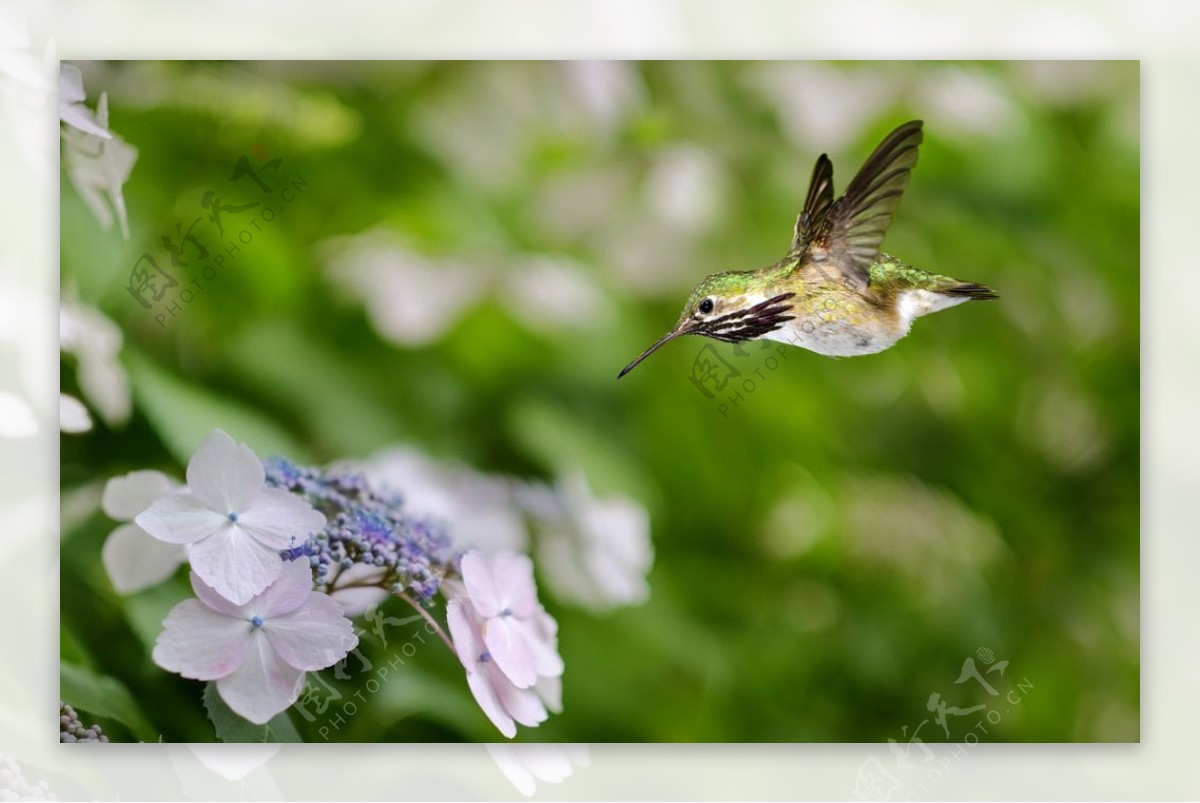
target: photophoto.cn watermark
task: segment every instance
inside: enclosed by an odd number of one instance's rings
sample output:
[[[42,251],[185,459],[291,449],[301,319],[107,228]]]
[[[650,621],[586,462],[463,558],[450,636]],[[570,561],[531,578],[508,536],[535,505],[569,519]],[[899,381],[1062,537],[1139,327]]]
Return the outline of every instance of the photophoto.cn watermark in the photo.
[[[1005,718],[1020,707],[1035,685],[1025,677],[1015,678],[1007,674],[1009,660],[996,660],[996,655],[986,647],[980,647],[975,656],[965,659],[955,685],[977,683],[987,695],[987,702],[963,707],[951,704],[938,692],[931,692],[925,706],[932,716],[922,720],[914,729],[906,725],[901,728],[900,739],[887,738],[892,761],[886,763],[875,756],[868,758],[858,770],[853,787],[854,796],[862,801],[922,800],[932,788],[953,772],[968,750],[983,741]],[[927,735],[953,746],[939,758],[920,735],[925,726],[930,726]]]
[[[201,213],[185,228],[182,223],[176,224],[174,233],[161,235],[162,252],[144,252],[133,265],[126,288],[135,301],[152,315],[156,323],[164,328],[226,271],[248,256],[256,237],[269,227],[285,207],[307,190],[307,181],[302,175],[287,175],[281,170],[284,160],[280,157],[271,158],[263,148],[255,147],[250,155],[241,155],[234,164],[231,175],[224,185],[231,192],[251,193],[231,201],[214,188],[206,189],[197,202]]]
[[[309,673],[300,697],[292,706],[308,723],[318,723],[317,732],[325,742],[346,727],[363,706],[378,693],[395,673],[402,671],[408,660],[416,656],[419,646],[427,643],[429,639],[447,641],[447,636],[433,618],[429,610],[437,607],[437,599],[416,593],[415,603],[420,612],[400,618],[387,615],[376,602],[369,605],[363,615],[364,622],[386,651],[389,647],[388,631],[419,622],[402,640],[393,639],[391,653],[386,659],[380,658],[377,664],[364,655],[360,645],[332,666],[333,677],[341,682],[358,678],[358,688],[347,694],[330,683],[319,672]],[[356,661],[359,669],[353,675],[348,671],[351,655]],[[361,637],[367,633],[367,627],[358,627],[355,634]]]
[[[712,400],[720,414],[724,417],[741,406],[770,379],[772,375],[795,350],[796,340],[791,344],[762,339],[755,341],[739,342],[732,347],[734,362],[722,356],[714,343],[705,344],[697,354],[693,362],[689,380],[705,398]]]

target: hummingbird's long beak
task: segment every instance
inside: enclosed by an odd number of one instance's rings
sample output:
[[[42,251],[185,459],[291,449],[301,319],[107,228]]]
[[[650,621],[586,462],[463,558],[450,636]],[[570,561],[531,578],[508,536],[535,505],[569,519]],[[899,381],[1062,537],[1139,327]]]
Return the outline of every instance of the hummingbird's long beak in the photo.
[[[685,323],[676,327],[661,338],[649,347],[641,354],[631,362],[619,373],[617,378],[619,379],[628,373],[652,353],[667,342],[681,335],[686,334],[690,331]]]

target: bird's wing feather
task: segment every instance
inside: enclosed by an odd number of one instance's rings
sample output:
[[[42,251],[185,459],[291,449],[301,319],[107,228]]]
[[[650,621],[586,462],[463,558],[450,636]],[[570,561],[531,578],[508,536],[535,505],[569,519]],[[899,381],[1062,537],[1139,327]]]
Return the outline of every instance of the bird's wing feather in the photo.
[[[802,211],[796,221],[793,240],[790,249],[792,253],[803,250],[812,239],[816,226],[824,221],[834,201],[832,164],[826,154],[822,154],[815,164],[806,200]]]
[[[900,126],[885,138],[866,161],[840,198],[824,207],[826,213],[819,219],[812,219],[806,224],[807,240],[799,245],[803,248],[799,268],[802,272],[818,274],[826,279],[836,278],[860,292],[865,292],[869,281],[868,268],[878,257],[881,245],[917,160],[918,148],[923,138],[921,121],[911,121]],[[821,208],[821,188],[810,188],[809,199],[814,200],[814,209]],[[819,159],[813,180],[823,175]],[[832,168],[827,173],[831,186]],[[830,271],[841,275],[831,278]]]

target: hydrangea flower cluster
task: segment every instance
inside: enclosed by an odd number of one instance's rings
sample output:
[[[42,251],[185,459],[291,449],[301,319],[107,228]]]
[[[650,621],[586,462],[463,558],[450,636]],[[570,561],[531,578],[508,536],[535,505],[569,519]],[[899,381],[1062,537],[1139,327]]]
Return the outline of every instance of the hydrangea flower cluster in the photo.
[[[72,707],[60,701],[60,743],[93,742],[109,742],[108,737],[103,734],[101,727],[97,724],[89,727],[85,727]]]
[[[291,549],[288,556],[308,555],[319,590],[334,591],[367,585],[386,589],[398,595],[412,592],[428,600],[438,593],[443,576],[456,570],[458,555],[452,550],[450,537],[439,524],[409,515],[404,509],[402,496],[397,493],[373,489],[362,474],[343,468],[324,469],[298,466],[280,457],[267,460],[267,485],[295,494],[325,516],[326,526],[308,541]]]
[[[105,549],[105,564],[119,589],[139,589],[166,578],[186,558],[195,597],[177,604],[166,617],[152,654],[156,664],[186,678],[211,681],[229,708],[252,722],[262,724],[298,701],[308,674],[341,662],[359,643],[349,617],[365,611],[363,592],[374,603],[392,594],[415,608],[463,662],[469,687],[484,712],[506,737],[514,737],[517,723],[533,727],[561,708],[562,661],[557,651],[557,624],[538,602],[531,559],[506,550],[492,555],[455,549],[449,533],[435,521],[411,515],[399,494],[374,488],[363,475],[349,469],[301,467],[279,457],[264,461],[217,429],[196,450],[187,467],[187,484],[180,486],[158,472],[142,471],[109,480],[104,509],[114,518],[133,521],[114,530]],[[439,592],[447,601],[448,636],[430,613]],[[137,548],[154,538],[161,554]]]

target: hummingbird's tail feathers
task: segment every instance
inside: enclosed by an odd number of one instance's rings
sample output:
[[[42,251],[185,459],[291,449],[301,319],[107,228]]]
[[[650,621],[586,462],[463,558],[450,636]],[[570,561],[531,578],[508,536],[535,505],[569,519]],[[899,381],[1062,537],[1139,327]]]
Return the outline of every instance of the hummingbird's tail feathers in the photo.
[[[987,300],[998,299],[999,295],[988,286],[977,283],[962,282],[948,287],[938,288],[936,292],[949,296],[964,297],[970,300]]]

